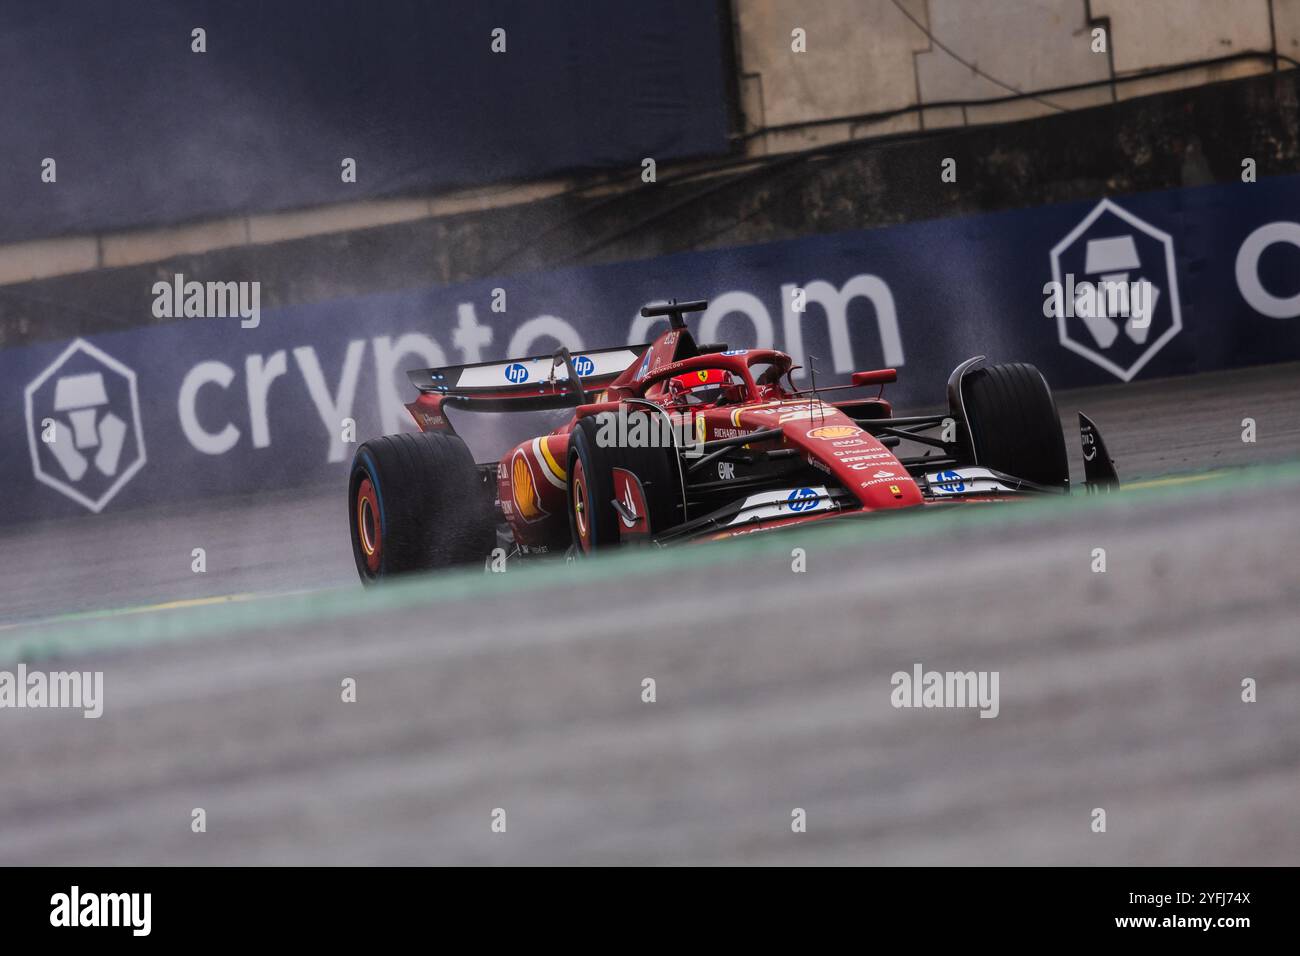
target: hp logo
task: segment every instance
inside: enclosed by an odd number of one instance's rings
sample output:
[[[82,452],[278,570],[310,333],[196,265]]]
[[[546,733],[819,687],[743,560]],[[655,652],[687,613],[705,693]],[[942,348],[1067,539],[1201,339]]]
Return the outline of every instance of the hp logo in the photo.
[[[958,493],[965,491],[965,479],[958,473],[954,471],[944,471],[937,474],[938,483],[938,487],[945,491]]]
[[[787,505],[792,512],[802,512],[815,507],[818,503],[820,497],[813,489],[805,487],[793,490],[787,498]]]
[[[528,371],[526,367],[519,363],[512,363],[505,368],[504,373],[505,377],[511,384],[519,384],[525,382],[528,378]]]

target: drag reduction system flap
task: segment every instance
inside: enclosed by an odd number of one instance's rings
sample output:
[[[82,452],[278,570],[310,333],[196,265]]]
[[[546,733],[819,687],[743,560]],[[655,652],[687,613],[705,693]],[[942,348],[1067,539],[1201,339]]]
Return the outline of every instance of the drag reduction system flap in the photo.
[[[503,361],[410,370],[407,374],[410,381],[420,392],[465,397],[524,398],[540,395],[572,394],[576,390],[560,385],[571,380],[570,369],[574,372],[581,386],[599,386],[610,382],[643,356],[650,344],[639,344],[603,349],[587,350],[571,355],[564,347],[551,354],[509,359]]]

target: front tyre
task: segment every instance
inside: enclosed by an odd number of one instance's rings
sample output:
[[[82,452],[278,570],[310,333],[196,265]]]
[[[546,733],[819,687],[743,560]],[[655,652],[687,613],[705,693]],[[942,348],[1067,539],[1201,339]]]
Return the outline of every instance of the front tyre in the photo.
[[[977,368],[967,373],[961,383],[963,401],[976,457],[979,464],[1006,474],[1047,486],[1069,488],[1069,470],[1064,437],[1054,397],[1042,374],[1032,364],[1014,363]]]
[[[681,480],[674,448],[603,445],[599,439],[601,431],[599,416],[579,419],[569,436],[568,515],[574,554],[579,557],[610,548],[635,537],[645,541],[685,519],[681,494]],[[628,502],[636,519],[630,522],[613,506],[616,493],[614,474],[616,469],[629,473],[638,489],[637,501]],[[645,434],[649,435],[654,413],[642,411],[626,412],[630,423],[640,416],[645,418]],[[642,532],[633,536],[633,528]]]
[[[349,525],[355,563],[362,582],[368,585],[390,576],[480,562],[489,555],[495,541],[495,523],[488,489],[465,443],[458,436],[435,432],[389,435],[363,443],[355,455],[349,482]]]

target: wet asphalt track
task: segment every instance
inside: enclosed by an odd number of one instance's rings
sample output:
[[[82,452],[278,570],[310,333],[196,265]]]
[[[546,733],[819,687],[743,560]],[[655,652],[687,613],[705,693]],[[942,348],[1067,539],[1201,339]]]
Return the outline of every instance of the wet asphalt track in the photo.
[[[1300,367],[1291,365],[1061,395],[1063,418],[1082,407],[1101,425],[1126,481],[1263,465],[1214,479],[1158,483],[1114,498],[996,509],[979,507],[927,521],[851,522],[728,546],[637,558],[579,574],[561,567],[418,583],[363,597],[354,582],[339,494],[289,495],[256,504],[237,499],[154,517],[110,516],[6,531],[0,541],[5,621],[232,593],[311,590],[312,594],[0,629],[0,666],[59,650],[59,665],[105,671],[105,717],[89,721],[72,712],[0,710],[0,863],[655,863],[1300,863],[1300,470],[1267,463],[1300,459]],[[999,671],[1002,713],[990,721],[972,711],[892,709],[889,676],[920,661],[927,669]],[[197,535],[208,544],[209,574],[192,575],[187,557]],[[808,574],[789,571],[793,546],[808,550]],[[1259,680],[1258,703],[1240,702],[1242,677]],[[790,833],[791,808],[807,809],[808,833]],[[1107,833],[1089,832],[1091,808],[1107,809]],[[190,833],[191,808],[207,810],[208,833]],[[357,679],[358,702],[339,701],[341,678]],[[1107,574],[1088,570],[1094,547],[1107,548]],[[1243,445],[1240,421],[1256,419],[1260,441]],[[656,678],[658,702],[641,703],[642,678]],[[491,811],[507,810],[507,833],[490,833]]]

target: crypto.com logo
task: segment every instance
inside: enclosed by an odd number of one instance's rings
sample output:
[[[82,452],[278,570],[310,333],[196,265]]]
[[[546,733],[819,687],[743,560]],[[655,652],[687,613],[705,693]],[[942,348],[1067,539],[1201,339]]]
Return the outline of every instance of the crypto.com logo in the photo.
[[[1056,314],[1060,344],[1128,382],[1182,329],[1181,313],[1172,237],[1105,198],[1051,251],[1052,280],[1060,289],[1069,275],[1087,280],[1089,284],[1149,282],[1152,293],[1150,314],[1142,318],[1091,314],[1081,308],[1078,315],[1067,315],[1064,309]]]
[[[25,389],[25,417],[34,477],[97,514],[146,463],[135,372],[84,340],[77,339]]]

